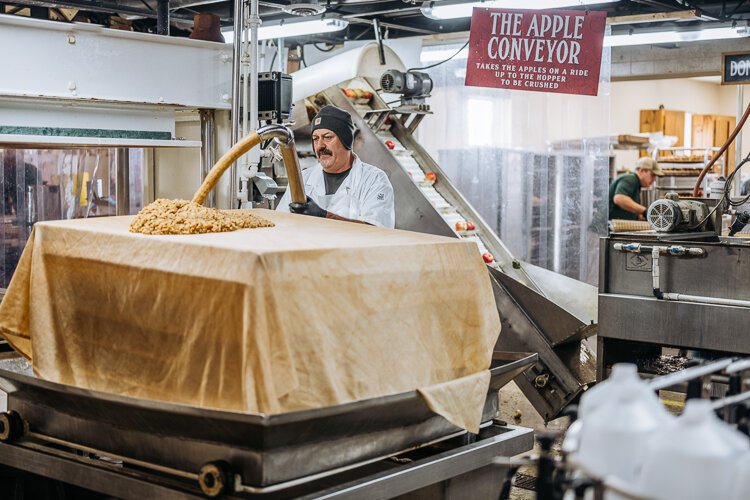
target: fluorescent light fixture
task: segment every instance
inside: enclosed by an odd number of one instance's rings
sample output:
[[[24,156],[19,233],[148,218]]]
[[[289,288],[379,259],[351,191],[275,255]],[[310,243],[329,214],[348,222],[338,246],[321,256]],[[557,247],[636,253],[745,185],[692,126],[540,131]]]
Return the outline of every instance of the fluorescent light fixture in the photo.
[[[536,10],[586,6],[590,5],[612,3],[619,1],[617,0],[494,0],[483,2],[476,2],[445,4],[435,4],[431,2],[429,7],[422,7],[421,12],[427,17],[434,19],[450,19],[471,17],[472,13],[474,7]]]
[[[700,30],[682,31],[673,30],[663,31],[657,31],[635,32],[631,34],[613,34],[605,37],[604,42],[604,46],[614,47],[653,44],[660,44],[681,43],[698,41],[719,40],[747,37],[750,33],[747,27],[737,27],[725,26],[723,27],[705,28]]]
[[[312,19],[307,18],[303,20],[284,21],[266,24],[262,24],[258,30],[258,36],[259,40],[275,39],[335,32],[345,29],[348,25],[348,21],[337,17],[329,17],[331,16]],[[234,39],[234,31],[226,31],[224,34],[226,43],[232,43]]]

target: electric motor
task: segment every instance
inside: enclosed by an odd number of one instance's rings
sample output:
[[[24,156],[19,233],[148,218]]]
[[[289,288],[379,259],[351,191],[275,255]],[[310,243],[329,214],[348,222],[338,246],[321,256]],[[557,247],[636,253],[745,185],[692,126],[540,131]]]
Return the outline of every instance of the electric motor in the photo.
[[[428,97],[433,87],[433,82],[427,73],[417,72],[403,72],[394,69],[390,69],[381,74],[380,83],[382,91],[388,93],[402,94],[407,97]]]
[[[706,204],[702,202],[691,200],[680,200],[677,193],[671,192],[667,194],[665,199],[660,199],[653,202],[649,207],[646,218],[652,228],[658,232],[698,231],[703,230],[708,212],[708,208]]]

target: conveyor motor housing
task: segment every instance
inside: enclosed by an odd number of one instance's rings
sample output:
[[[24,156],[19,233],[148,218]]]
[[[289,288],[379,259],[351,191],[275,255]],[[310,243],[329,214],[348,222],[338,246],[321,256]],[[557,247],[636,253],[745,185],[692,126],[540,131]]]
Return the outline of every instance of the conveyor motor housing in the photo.
[[[698,231],[704,230],[708,221],[709,207],[701,201],[680,199],[677,193],[671,192],[666,195],[665,199],[661,199],[657,200],[651,204],[647,212],[647,219],[651,227],[658,232],[675,232]]]
[[[389,69],[382,74],[380,80],[380,86],[383,92],[387,93],[402,94],[402,105],[411,105],[424,103],[425,98],[430,96],[433,85],[432,78],[426,73],[410,71],[404,72],[393,69]]]

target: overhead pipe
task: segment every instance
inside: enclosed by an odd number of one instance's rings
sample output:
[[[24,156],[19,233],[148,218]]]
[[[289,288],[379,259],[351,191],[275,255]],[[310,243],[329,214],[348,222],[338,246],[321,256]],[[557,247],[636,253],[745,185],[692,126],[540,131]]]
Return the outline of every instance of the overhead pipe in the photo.
[[[234,0],[234,30],[232,80],[231,132],[231,144],[234,145],[239,142],[240,134],[240,99],[241,93],[240,84],[242,39],[244,19],[243,14],[244,0]],[[230,168],[229,197],[230,208],[235,208],[235,203],[238,197],[238,179],[236,163],[232,163]]]

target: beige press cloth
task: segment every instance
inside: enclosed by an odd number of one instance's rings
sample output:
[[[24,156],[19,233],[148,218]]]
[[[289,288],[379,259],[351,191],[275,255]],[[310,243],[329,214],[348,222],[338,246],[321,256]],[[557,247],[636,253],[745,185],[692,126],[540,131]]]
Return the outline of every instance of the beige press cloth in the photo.
[[[242,412],[272,414],[327,406],[418,389],[433,410],[460,427],[476,432],[488,386],[491,355],[500,327],[488,274],[473,242],[263,210],[256,213],[275,222],[276,227],[197,235],[149,236],[127,232],[132,217],[113,217],[37,223],[0,308],[0,331],[12,346],[32,361],[35,372],[44,379],[105,392]]]

